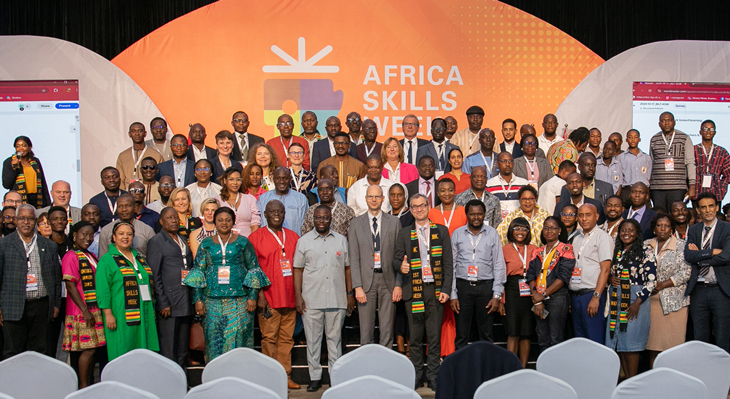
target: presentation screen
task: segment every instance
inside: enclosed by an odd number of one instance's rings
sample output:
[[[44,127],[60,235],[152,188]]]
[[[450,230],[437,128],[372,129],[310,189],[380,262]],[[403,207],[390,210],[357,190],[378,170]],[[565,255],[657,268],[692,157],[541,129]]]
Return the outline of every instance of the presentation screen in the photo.
[[[0,125],[0,157],[3,161],[14,154],[13,141],[18,136],[28,136],[33,144],[32,151],[42,164],[49,191],[53,182],[61,179],[70,183],[72,194],[71,205],[82,206],[80,160],[79,103],[79,89],[78,80],[49,80],[47,81],[0,81]],[[0,195],[4,195],[8,190],[0,186]]]

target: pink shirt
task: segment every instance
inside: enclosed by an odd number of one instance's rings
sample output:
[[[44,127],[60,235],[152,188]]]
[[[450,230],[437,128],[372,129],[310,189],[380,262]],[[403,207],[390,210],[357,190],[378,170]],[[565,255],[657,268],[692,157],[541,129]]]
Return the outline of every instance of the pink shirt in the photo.
[[[401,162],[398,168],[399,177],[400,178],[396,179],[389,177],[390,172],[387,167],[384,166],[382,176],[394,182],[399,182],[405,184],[409,183],[419,178],[418,169],[413,165]]]
[[[69,250],[64,256],[62,260],[62,272],[64,281],[70,281],[76,283],[76,288],[80,295],[82,300],[84,300],[82,282],[80,277],[79,264],[75,251]],[[66,302],[66,315],[73,316],[82,315],[81,311],[72,300],[71,295],[67,295]],[[85,252],[85,254],[88,258],[95,275],[97,260],[95,256],[89,252]],[[89,311],[97,310],[99,306],[93,305],[88,307]]]
[[[215,197],[223,207],[227,207],[233,210],[236,214],[236,219],[232,229],[240,235],[247,237],[251,234],[251,225],[261,226],[261,216],[257,205],[256,198],[250,194],[244,194],[240,193],[241,198],[238,209],[234,209],[230,204],[222,199],[220,195]],[[235,204],[235,195],[230,195],[229,200],[230,202]]]

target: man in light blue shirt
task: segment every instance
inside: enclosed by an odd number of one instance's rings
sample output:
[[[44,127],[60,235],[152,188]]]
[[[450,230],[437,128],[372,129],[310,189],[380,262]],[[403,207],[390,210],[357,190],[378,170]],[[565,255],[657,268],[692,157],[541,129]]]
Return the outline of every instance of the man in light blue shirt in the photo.
[[[494,144],[496,139],[495,134],[490,128],[484,128],[479,133],[478,138],[480,145],[480,150],[470,155],[465,158],[462,166],[462,170],[464,173],[471,174],[471,168],[478,166],[484,166],[487,171],[487,177],[488,179],[498,174],[498,165],[493,150]]]
[[[612,141],[608,140],[604,145],[602,156],[597,159],[596,169],[594,177],[595,179],[607,182],[611,184],[616,195],[621,196],[623,177],[623,167],[619,156],[616,156],[617,152],[616,144]]]
[[[260,196],[257,205],[262,215],[268,202],[275,199],[284,204],[286,211],[283,227],[287,228],[296,232],[301,235],[306,211],[308,207],[308,202],[306,196],[296,191],[290,190],[291,176],[290,170],[285,167],[279,167],[274,172],[274,178],[275,190],[264,193]],[[261,228],[266,227],[267,223],[265,217],[262,221]]]

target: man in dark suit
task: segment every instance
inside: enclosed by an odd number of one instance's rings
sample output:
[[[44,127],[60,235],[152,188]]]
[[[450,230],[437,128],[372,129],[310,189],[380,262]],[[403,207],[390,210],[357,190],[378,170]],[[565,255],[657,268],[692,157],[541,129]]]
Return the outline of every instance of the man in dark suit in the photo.
[[[201,159],[213,160],[217,155],[217,151],[214,149],[205,145],[205,140],[207,136],[204,126],[198,123],[191,125],[189,132],[189,135],[191,143],[187,153],[187,158],[192,161],[196,162]]]
[[[614,195],[613,186],[609,183],[594,178],[597,162],[595,156],[590,152],[585,152],[580,155],[578,162],[578,169],[582,178],[584,190],[592,188],[593,194],[592,198],[589,193],[587,196],[600,202],[605,208],[605,202],[610,196]],[[564,197],[569,195],[566,188],[561,189],[561,202]]]
[[[50,320],[60,317],[61,289],[62,276],[60,262],[57,251],[57,245],[52,241],[36,233],[35,207],[25,204],[18,207],[16,214],[16,231],[0,240],[0,324],[3,328],[4,345],[3,354],[7,358],[26,351],[46,352],[47,344],[47,330]]]
[[[572,203],[577,207],[585,203],[595,205],[599,216],[598,225],[605,223],[605,214],[603,204],[599,201],[588,197],[583,194],[583,180],[578,173],[572,173],[566,177],[566,184],[563,190],[563,194],[560,199],[554,210],[554,216],[560,219],[560,213],[565,206]],[[567,191],[568,195],[564,195]]]
[[[424,359],[423,354],[423,337],[425,332],[429,343],[427,379],[431,388],[435,391],[440,361],[440,339],[444,307],[449,299],[452,285],[453,267],[452,247],[448,229],[444,225],[432,224],[428,218],[430,208],[426,197],[419,193],[410,198],[410,208],[416,222],[412,225],[401,229],[398,234],[392,268],[402,274],[403,282],[403,298],[405,302],[410,332],[410,359],[416,371],[415,389],[422,385]]]
[[[327,133],[327,137],[316,142],[311,150],[313,152],[312,156],[311,169],[312,172],[317,173],[319,165],[324,160],[336,155],[334,148],[334,136],[341,131],[341,123],[338,117],[334,116],[330,116],[326,121],[325,129]],[[348,154],[353,158],[357,158],[356,146],[351,144],[348,150]]]
[[[431,133],[433,140],[422,146],[419,146],[417,153],[417,163],[423,156],[427,155],[431,156],[435,161],[437,174],[439,178],[443,173],[447,173],[451,171],[451,167],[448,161],[450,151],[459,148],[455,145],[450,143],[445,140],[446,126],[445,120],[441,118],[435,118],[431,124]]]
[[[376,155],[380,158],[382,147],[382,143],[376,141],[378,134],[376,123],[370,119],[368,119],[362,122],[362,142],[356,146],[356,158],[365,165],[368,158],[372,155]]]
[[[441,202],[436,192],[436,184],[435,173],[436,169],[435,165],[435,161],[430,155],[425,155],[419,160],[418,164],[419,178],[405,185],[409,194],[409,199],[419,193],[425,196],[430,204],[437,206],[441,204]]]
[[[358,305],[358,311],[360,323],[360,344],[364,345],[374,343],[374,333],[376,309],[379,319],[380,344],[392,349],[396,303],[402,296],[402,276],[392,268],[396,239],[401,226],[397,217],[387,214],[381,210],[384,197],[382,187],[372,184],[366,191],[367,212],[353,219],[348,230],[348,234],[352,285]]]
[[[420,125],[418,118],[414,114],[410,114],[405,116],[402,122],[402,131],[405,137],[405,138],[399,141],[399,142],[403,148],[405,155],[405,162],[413,165],[417,165],[417,154],[419,148],[428,144],[428,140],[417,138],[417,136]]]
[[[196,182],[194,171],[194,166],[195,162],[187,158],[188,148],[187,140],[183,135],[177,134],[172,137],[170,144],[173,156],[171,160],[158,164],[157,180],[164,175],[168,175],[173,177],[175,182],[175,187],[183,187]]]
[[[193,258],[192,253],[184,238],[178,234],[180,223],[177,213],[172,207],[163,208],[160,220],[163,230],[148,241],[147,260],[152,270],[155,288],[156,308],[159,314],[157,326],[160,346],[160,354],[174,361],[184,368],[188,352],[192,313],[190,288],[181,283],[193,265]]]
[[[231,155],[231,159],[241,162],[245,162],[248,160],[249,150],[256,144],[266,142],[262,137],[247,132],[250,122],[247,114],[242,111],[238,111],[233,114],[231,124],[234,130],[235,141],[233,139],[233,149]]]
[[[730,266],[730,223],[718,220],[716,216],[718,209],[717,199],[712,193],[707,192],[697,195],[698,213],[702,221],[690,227],[687,233],[687,245],[684,251],[685,261],[691,264],[692,269],[685,294],[691,297],[689,313],[693,322],[694,334],[694,339],[709,343],[714,331],[716,345],[730,353]]]
[[[500,152],[507,152],[512,153],[513,159],[517,159],[523,155],[523,151],[520,144],[516,142],[515,138],[517,130],[516,123],[513,119],[507,118],[502,123],[502,133],[504,140],[503,142],[499,144]]]
[[[642,230],[643,240],[651,239],[654,235],[651,226],[651,221],[658,214],[646,205],[649,198],[649,189],[643,182],[637,182],[632,186],[630,195],[631,207],[623,212],[622,217],[625,219],[634,219],[638,221]]]

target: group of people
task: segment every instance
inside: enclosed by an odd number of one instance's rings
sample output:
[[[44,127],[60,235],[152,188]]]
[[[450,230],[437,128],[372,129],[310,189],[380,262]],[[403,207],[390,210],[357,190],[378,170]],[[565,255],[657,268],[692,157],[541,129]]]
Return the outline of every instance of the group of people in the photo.
[[[0,320],[5,358],[29,349],[55,356],[60,339],[83,386],[93,383],[93,368],[138,347],[154,350],[186,367],[194,321],[201,318],[207,362],[236,347],[253,347],[254,319],[258,318],[263,353],[278,360],[291,375],[291,352],[299,319],[306,337],[311,392],[321,388],[321,342],[325,339],[330,367],[342,353],[343,320],[357,311],[361,345],[376,342],[408,354],[416,371],[416,388],[426,382],[435,391],[440,360],[475,339],[492,341],[495,316],[502,315],[508,347],[526,365],[534,333],[542,350],[573,336],[590,338],[619,352],[625,376],[637,374],[640,353],[649,349],[651,356],[686,341],[686,335],[730,349],[730,277],[722,277],[730,260],[730,228],[719,208],[730,178],[728,151],[714,144],[715,122],[705,121],[699,127],[703,142],[692,147],[690,137],[674,128],[673,114],[662,113],[648,154],[639,149],[640,133],[632,128],[625,136],[613,133],[604,144],[600,129],[579,127],[562,138],[555,115],[545,115],[539,137],[531,124],[519,125],[510,118],[501,123],[502,142],[483,124],[484,110],[476,105],[466,111],[468,127],[459,130],[455,117],[433,119],[428,142],[415,115],[407,115],[402,122],[403,139],[389,138],[380,143],[377,124],[353,111],[347,115],[345,133],[337,116],[328,117],[322,136],[314,112],[303,112],[299,136],[291,115],[281,115],[276,124],[280,135],[267,141],[249,132],[249,116],[240,110],[232,115],[232,129],[215,134],[215,149],[206,145],[206,129],[200,124],[191,125],[188,137],[177,134],[168,139],[166,120],[157,117],[150,122],[151,140],[143,123],[133,123],[128,130],[132,145],[120,153],[115,167],[105,167],[100,174],[103,190],[80,209],[70,206],[71,188],[65,181],[54,182],[49,191],[41,164],[25,135],[14,140],[15,153],[3,163],[4,198],[0,245]],[[289,377],[289,389],[301,388]],[[473,322],[479,335],[471,337]]]

